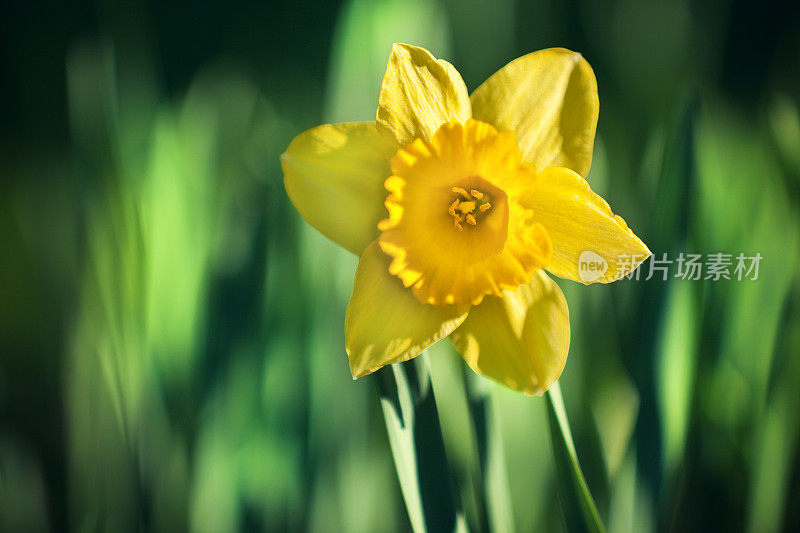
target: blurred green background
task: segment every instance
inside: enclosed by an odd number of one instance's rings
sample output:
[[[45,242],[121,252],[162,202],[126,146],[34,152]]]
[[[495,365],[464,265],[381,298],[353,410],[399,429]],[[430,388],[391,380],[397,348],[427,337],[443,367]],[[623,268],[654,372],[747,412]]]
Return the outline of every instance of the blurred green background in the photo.
[[[410,530],[372,380],[351,381],[344,351],[343,321],[356,261],[302,222],[284,192],[278,157],[295,134],[320,123],[374,118],[380,81],[393,40],[417,44],[454,63],[471,89],[516,56],[553,45],[580,51],[595,69],[602,103],[594,161],[588,180],[656,253],[761,253],[758,281],[639,280],[587,287],[561,282],[571,310],[572,346],[561,384],[581,465],[609,531],[800,531],[800,116],[800,5],[796,3],[656,1],[380,0],[195,3],[95,1],[0,3],[0,530],[279,531],[370,532]],[[471,386],[482,388],[492,447],[484,458],[489,521],[495,531],[559,530],[562,526],[543,402],[464,375],[465,365],[444,341],[429,352],[446,447],[469,525],[475,523],[470,501],[477,447],[468,419]]]

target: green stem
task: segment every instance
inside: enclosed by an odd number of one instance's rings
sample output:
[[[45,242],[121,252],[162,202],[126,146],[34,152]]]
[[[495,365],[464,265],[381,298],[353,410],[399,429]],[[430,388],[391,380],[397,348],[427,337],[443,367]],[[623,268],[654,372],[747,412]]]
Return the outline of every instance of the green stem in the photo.
[[[486,490],[486,476],[488,468],[488,464],[490,429],[490,407],[489,403],[490,399],[485,389],[480,386],[472,372],[464,365],[462,365],[462,375],[466,393],[471,424],[471,436],[474,442],[475,456],[471,462],[470,471],[476,519],[473,528],[480,533],[488,533],[491,529],[489,522],[489,515]]]
[[[556,475],[558,482],[559,494],[567,532],[587,532],[604,533],[605,529],[601,521],[593,499],[581,470],[575,449],[559,384],[555,383],[545,395],[547,406],[551,440],[556,468]]]
[[[427,355],[424,353],[411,361],[385,367],[375,373],[378,392],[399,481],[411,524],[415,532],[440,531],[454,531],[459,512],[454,495],[450,467],[446,456],[439,418],[431,385]]]

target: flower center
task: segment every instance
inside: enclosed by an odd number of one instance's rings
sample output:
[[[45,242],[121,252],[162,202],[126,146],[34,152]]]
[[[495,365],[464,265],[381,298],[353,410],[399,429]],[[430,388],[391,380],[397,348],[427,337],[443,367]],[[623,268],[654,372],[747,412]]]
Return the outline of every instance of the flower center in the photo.
[[[489,195],[477,189],[471,189],[468,191],[461,187],[454,186],[450,189],[456,196],[454,200],[450,204],[448,210],[449,215],[453,218],[455,230],[463,231],[462,221],[472,226],[476,226],[481,217],[491,209],[491,199]]]
[[[479,304],[486,294],[500,295],[530,281],[535,271],[548,263],[552,252],[549,236],[541,225],[532,220],[533,212],[520,203],[521,194],[526,193],[536,178],[535,169],[523,164],[513,132],[499,132],[491,125],[469,118],[464,124],[454,121],[441,125],[430,140],[419,138],[398,150],[390,163],[392,175],[384,182],[389,194],[385,203],[389,217],[379,223],[379,246],[391,259],[388,269],[421,303],[433,305]]]

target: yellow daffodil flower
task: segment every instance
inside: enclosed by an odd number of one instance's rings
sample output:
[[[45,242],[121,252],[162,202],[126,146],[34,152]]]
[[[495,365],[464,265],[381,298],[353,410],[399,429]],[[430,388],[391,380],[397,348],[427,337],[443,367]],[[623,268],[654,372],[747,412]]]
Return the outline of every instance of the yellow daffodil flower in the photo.
[[[345,321],[346,347],[354,379],[390,364],[408,360],[447,335],[473,370],[527,394],[542,394],[559,378],[565,364],[569,345],[568,309],[562,292],[544,271],[579,282],[579,259],[584,252],[605,268],[590,280],[607,283],[630,273],[651,251],[583,180],[590,166],[599,106],[594,72],[580,54],[563,49],[545,49],[516,59],[494,74],[470,95],[456,68],[419,47],[395,43],[381,86],[376,121],[322,125],[297,135],[281,158],[286,190],[299,212],[313,227],[360,258]]]

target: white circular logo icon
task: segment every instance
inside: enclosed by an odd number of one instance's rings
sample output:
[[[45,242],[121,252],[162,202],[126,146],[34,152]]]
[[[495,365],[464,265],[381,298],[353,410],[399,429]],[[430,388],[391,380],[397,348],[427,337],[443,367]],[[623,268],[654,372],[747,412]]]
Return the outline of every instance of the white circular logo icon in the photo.
[[[590,283],[596,281],[604,276],[608,269],[608,263],[602,256],[592,251],[586,250],[581,253],[579,257],[578,264],[579,278],[585,283]]]

